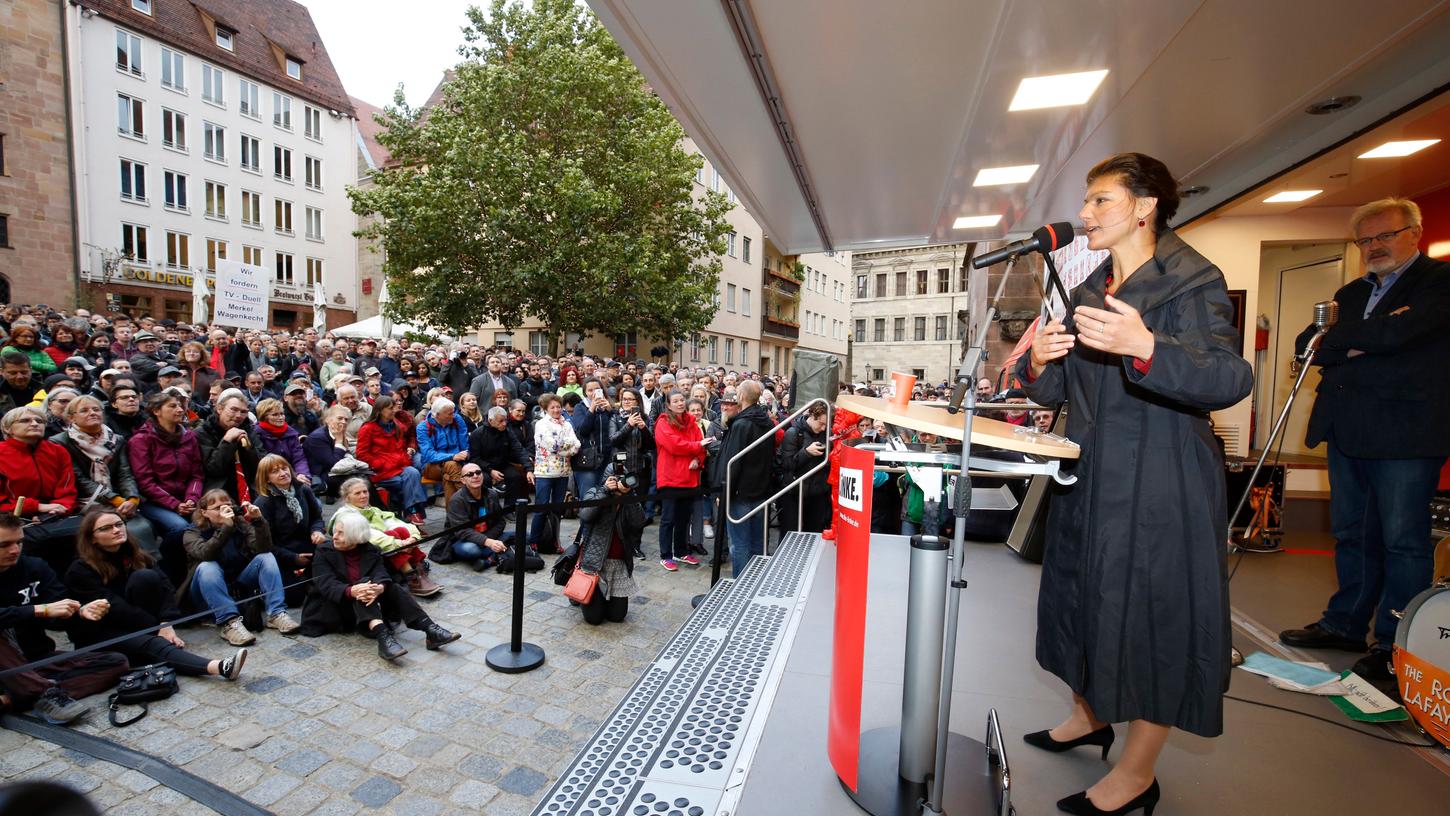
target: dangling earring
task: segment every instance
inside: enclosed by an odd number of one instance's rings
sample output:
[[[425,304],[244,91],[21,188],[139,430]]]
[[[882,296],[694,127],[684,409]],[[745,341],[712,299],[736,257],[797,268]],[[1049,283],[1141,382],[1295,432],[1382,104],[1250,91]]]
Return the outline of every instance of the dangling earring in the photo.
[[[1143,219],[1139,219],[1138,224],[1139,228],[1142,228],[1146,226],[1146,221]]]

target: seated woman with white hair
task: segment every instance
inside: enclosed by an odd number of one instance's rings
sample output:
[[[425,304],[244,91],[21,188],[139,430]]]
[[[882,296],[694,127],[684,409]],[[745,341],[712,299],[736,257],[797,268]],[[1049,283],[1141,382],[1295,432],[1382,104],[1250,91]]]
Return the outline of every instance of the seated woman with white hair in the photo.
[[[307,597],[302,610],[301,634],[314,637],[333,632],[353,630],[377,639],[379,657],[392,662],[408,652],[395,638],[390,623],[400,620],[409,628],[424,632],[426,648],[433,651],[461,636],[441,627],[424,612],[412,595],[394,582],[384,562],[384,557],[372,543],[373,527],[363,515],[353,510],[344,510],[333,519],[331,543],[325,543],[316,550],[313,562],[313,592]]]
[[[455,404],[450,399],[438,398],[429,406],[427,418],[417,423],[414,429],[418,444],[415,462],[424,479],[444,482],[445,504],[461,486],[461,467],[469,459],[469,434],[466,423],[457,413]]]

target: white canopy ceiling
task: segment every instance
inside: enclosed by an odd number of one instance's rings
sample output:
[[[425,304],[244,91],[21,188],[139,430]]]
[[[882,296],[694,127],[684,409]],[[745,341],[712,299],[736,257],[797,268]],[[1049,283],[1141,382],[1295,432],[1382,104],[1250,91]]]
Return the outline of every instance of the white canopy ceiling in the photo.
[[[1209,186],[1209,192],[1184,201],[1177,223],[1213,208],[1450,82],[1450,2],[1422,0],[995,0],[589,0],[590,5],[784,253],[1004,237],[1051,221],[1076,220],[1086,169],[1111,153],[1134,149],[1163,159],[1185,185]],[[1106,81],[1085,106],[1008,113],[1009,103],[1023,77],[1108,68]],[[1032,181],[1011,187],[972,187],[982,167],[1041,164]],[[1329,116],[1308,116],[1304,108],[1323,98],[1360,95],[1359,105]],[[1004,216],[993,229],[953,230],[956,217],[994,213]]]

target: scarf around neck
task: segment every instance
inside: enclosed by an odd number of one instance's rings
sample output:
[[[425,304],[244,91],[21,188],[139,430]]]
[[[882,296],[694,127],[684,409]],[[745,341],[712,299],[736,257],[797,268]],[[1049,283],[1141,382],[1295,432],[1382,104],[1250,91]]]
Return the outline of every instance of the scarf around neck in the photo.
[[[67,435],[86,456],[91,462],[91,479],[107,490],[111,490],[111,479],[109,469],[109,463],[119,443],[119,435],[113,430],[102,423],[100,436],[92,436],[72,424],[66,431]]]

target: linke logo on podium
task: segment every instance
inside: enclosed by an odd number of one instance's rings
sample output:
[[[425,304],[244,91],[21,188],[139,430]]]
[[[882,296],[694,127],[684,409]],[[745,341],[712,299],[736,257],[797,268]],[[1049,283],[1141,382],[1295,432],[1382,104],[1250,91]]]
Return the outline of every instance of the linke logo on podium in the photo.
[[[862,486],[864,475],[860,469],[841,468],[839,476],[838,502],[841,507],[860,512],[863,507],[862,500]]]

